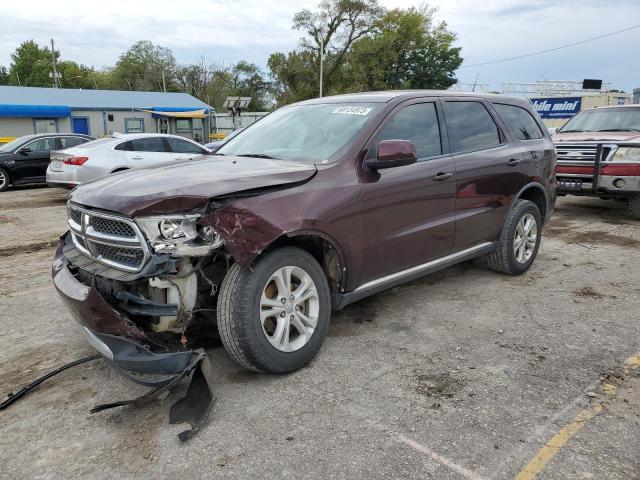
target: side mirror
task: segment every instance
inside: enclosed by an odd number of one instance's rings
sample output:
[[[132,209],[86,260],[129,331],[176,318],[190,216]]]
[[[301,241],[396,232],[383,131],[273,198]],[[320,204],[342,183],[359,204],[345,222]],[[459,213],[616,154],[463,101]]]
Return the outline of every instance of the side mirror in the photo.
[[[417,157],[416,148],[414,142],[409,140],[383,140],[378,145],[377,157],[366,161],[366,166],[374,170],[403,166],[412,164],[417,162]]]
[[[27,147],[25,147],[21,149],[17,152],[23,155],[26,155],[32,151],[31,148]]]

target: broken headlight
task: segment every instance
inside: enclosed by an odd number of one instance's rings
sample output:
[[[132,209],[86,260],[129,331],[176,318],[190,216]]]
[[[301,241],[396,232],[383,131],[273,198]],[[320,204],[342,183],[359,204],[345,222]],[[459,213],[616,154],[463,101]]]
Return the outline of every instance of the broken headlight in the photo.
[[[176,216],[150,217],[135,218],[136,222],[147,237],[153,250],[158,253],[168,253],[174,256],[203,256],[222,245],[223,241],[219,234],[210,226],[197,224],[201,215],[174,215]]]

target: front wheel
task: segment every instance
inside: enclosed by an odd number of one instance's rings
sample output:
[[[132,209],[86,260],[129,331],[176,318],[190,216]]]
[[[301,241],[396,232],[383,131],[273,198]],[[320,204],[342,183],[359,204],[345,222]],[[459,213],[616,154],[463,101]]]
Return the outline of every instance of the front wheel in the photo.
[[[8,188],[10,183],[10,179],[8,174],[4,169],[0,168],[0,192],[4,191]]]
[[[536,257],[540,244],[542,224],[541,216],[537,207],[533,202],[526,200],[517,200],[506,219],[498,243],[496,250],[487,256],[488,266],[498,272],[513,275],[520,275],[528,270]]]
[[[218,300],[217,313],[218,327],[223,345],[231,357],[248,369],[270,373],[288,373],[303,367],[316,356],[324,340],[329,324],[331,309],[330,293],[326,276],[317,261],[306,251],[291,246],[269,252],[255,264],[251,270],[235,264],[230,268],[221,286]]]

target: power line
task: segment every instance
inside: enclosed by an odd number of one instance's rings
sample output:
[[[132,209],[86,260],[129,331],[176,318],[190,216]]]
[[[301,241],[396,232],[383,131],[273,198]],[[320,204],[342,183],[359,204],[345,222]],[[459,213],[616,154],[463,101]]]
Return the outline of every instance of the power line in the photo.
[[[458,68],[462,69],[481,66],[498,63],[506,62],[555,51],[570,47],[579,45],[618,34],[640,27],[640,23],[630,27],[598,36],[590,38],[573,43],[549,49],[533,52],[527,54],[484,62],[470,65],[464,65]]]

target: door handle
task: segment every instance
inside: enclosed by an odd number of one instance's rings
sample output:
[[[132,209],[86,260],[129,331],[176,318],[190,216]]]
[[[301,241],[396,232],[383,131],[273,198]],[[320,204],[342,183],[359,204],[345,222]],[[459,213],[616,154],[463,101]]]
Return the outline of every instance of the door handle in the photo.
[[[446,172],[448,173],[442,172],[440,172],[431,178],[436,181],[444,181],[449,179],[452,178],[453,174],[452,172]]]
[[[134,160],[141,160],[144,158],[141,156],[132,156],[134,157],[130,157]]]
[[[509,159],[507,163],[508,166],[515,166],[520,164],[522,160],[513,158],[511,159]]]

